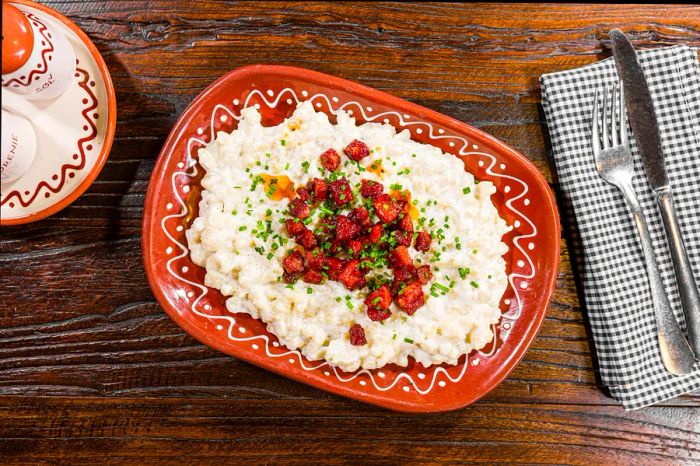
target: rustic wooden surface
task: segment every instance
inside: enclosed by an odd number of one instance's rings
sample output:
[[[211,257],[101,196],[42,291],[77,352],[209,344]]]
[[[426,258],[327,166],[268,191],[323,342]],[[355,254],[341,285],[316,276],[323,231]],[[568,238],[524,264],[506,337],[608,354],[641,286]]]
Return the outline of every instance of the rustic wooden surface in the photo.
[[[0,453],[3,462],[251,462],[403,463],[469,461],[478,462],[611,464],[700,462],[700,394],[685,396],[641,411],[626,413],[600,391],[596,378],[566,240],[562,240],[562,263],[553,302],[539,337],[510,377],[480,402],[450,414],[417,416],[393,413],[340,398],[269,373],[211,350],[184,334],[157,305],[145,279],[140,250],[140,228],[144,196],[153,164],[168,132],[187,104],[213,80],[233,68],[252,63],[279,63],[310,68],[364,83],[468,122],[517,147],[533,160],[557,190],[546,156],[550,148],[540,105],[539,74],[584,65],[608,56],[606,31],[621,26],[639,47],[685,43],[700,47],[700,8],[696,6],[577,6],[420,4],[224,3],[183,1],[46,1],[86,30],[105,57],[115,83],[119,113],[116,139],[107,164],[94,185],[72,206],[46,220],[0,231],[0,284],[3,291],[0,324]]]

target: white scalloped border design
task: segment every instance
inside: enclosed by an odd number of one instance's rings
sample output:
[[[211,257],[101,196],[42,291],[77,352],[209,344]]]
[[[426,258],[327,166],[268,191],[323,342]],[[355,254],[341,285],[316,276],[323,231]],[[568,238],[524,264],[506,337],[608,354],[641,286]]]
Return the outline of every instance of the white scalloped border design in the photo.
[[[425,388],[420,388],[418,384],[427,378],[423,372],[417,374],[418,381],[407,373],[399,373],[390,384],[380,384],[386,375],[381,369],[372,371],[364,369],[355,372],[345,378],[336,367],[324,361],[307,367],[300,350],[288,350],[277,353],[269,347],[280,348],[278,341],[271,342],[267,335],[242,336],[249,331],[242,327],[236,328],[236,317],[211,315],[199,310],[198,305],[209,290],[202,284],[190,281],[173,269],[173,263],[189,254],[187,246],[179,242],[166,228],[166,221],[175,218],[181,218],[187,215],[187,207],[183,199],[191,188],[187,185],[183,186],[180,195],[176,185],[176,179],[181,176],[192,178],[197,175],[197,165],[191,154],[194,143],[206,145],[204,139],[194,136],[188,139],[186,161],[177,163],[178,170],[171,177],[171,192],[178,204],[178,212],[164,216],[160,224],[163,231],[173,244],[180,249],[180,253],[168,259],[166,268],[173,277],[190,286],[199,290],[199,294],[192,302],[190,309],[193,313],[217,323],[216,329],[220,331],[226,329],[228,338],[237,342],[251,342],[252,350],[263,350],[269,358],[287,358],[288,364],[297,364],[306,371],[313,371],[326,366],[325,376],[334,375],[340,382],[347,383],[359,378],[359,385],[364,387],[368,382],[360,376],[365,374],[376,390],[383,392],[397,387],[402,379],[407,382],[400,387],[406,392],[413,390],[422,395],[428,394],[436,385],[444,387],[447,381],[458,383],[467,371],[470,358],[466,355],[460,373],[453,378],[444,367],[435,367],[430,382]],[[524,220],[532,229],[532,233],[513,237],[513,245],[522,252],[528,263],[520,260],[513,267],[508,279],[517,301],[516,307],[510,306],[510,299],[503,302],[511,308],[502,314],[501,337],[505,339],[514,321],[520,316],[522,304],[519,291],[528,287],[527,280],[535,277],[535,265],[528,252],[536,248],[532,240],[537,234],[537,225],[512,205],[526,196],[529,190],[527,183],[513,176],[495,172],[497,162],[495,156],[479,150],[476,144],[471,144],[463,137],[445,134],[445,130],[440,128],[436,131],[431,123],[407,121],[412,117],[392,111],[371,115],[372,107],[366,107],[355,101],[348,101],[334,109],[332,104],[338,104],[340,99],[320,93],[310,96],[307,91],[301,90],[302,100],[292,88],[284,88],[276,95],[271,89],[265,92],[255,89],[247,97],[241,106],[237,98],[233,100],[233,107],[246,108],[256,95],[270,108],[276,107],[284,95],[288,94],[287,105],[309,99],[318,108],[322,107],[321,100],[325,101],[330,112],[335,114],[342,109],[352,115],[355,107],[367,122],[383,119],[383,123],[389,123],[385,116],[396,116],[402,127],[416,126],[415,132],[420,135],[425,128],[430,139],[451,139],[448,145],[453,149],[459,142],[458,154],[465,156],[483,156],[491,161],[484,171],[493,177],[498,177],[518,183],[523,189],[521,193],[507,200],[504,204],[521,219],[515,220],[514,225],[518,229]],[[226,123],[229,117],[239,121],[241,117],[222,104],[217,104],[212,111],[208,129],[211,142],[215,136],[215,117]],[[493,355],[497,347],[494,343],[490,352],[477,352],[483,359]],[[515,269],[525,269],[527,264],[530,274],[516,273]],[[182,291],[191,300],[196,294],[192,291]],[[165,251],[168,256],[175,252],[169,245]],[[200,128],[195,132],[201,137],[205,132],[205,128]],[[200,307],[205,311],[211,310],[209,303]],[[475,357],[471,362],[474,367],[481,360]],[[175,206],[168,202],[166,209],[171,211]],[[508,193],[513,190],[511,186],[506,186],[504,192]],[[500,164],[498,168],[505,171],[505,164]],[[181,268],[182,273],[187,273],[188,267]],[[481,159],[478,163],[482,168],[485,164]],[[527,205],[531,202],[526,198],[522,201]],[[182,226],[177,226],[177,232],[182,231]],[[260,108],[260,104],[256,102],[255,107]],[[495,324],[492,328],[495,336]],[[525,247],[520,242],[527,243]]]

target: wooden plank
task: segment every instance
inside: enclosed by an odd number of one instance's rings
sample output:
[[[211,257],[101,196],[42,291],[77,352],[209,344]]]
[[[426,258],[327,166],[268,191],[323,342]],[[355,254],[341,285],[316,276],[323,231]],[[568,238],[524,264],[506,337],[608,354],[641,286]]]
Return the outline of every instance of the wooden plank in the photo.
[[[457,461],[527,463],[537,458],[537,463],[604,464],[661,464],[700,461],[700,431],[692,413],[686,409],[666,407],[626,413],[616,407],[510,404],[483,402],[463,410],[438,416],[409,415],[388,412],[349,401],[329,400],[245,400],[181,398],[155,399],[112,399],[15,396],[2,398],[0,414],[6,422],[0,425],[0,453],[6,459],[20,458],[26,454],[39,461],[160,461],[177,460],[185,454],[188,462],[223,460],[231,464],[243,460],[261,463],[310,460],[333,464],[352,461],[362,464],[384,464]]]

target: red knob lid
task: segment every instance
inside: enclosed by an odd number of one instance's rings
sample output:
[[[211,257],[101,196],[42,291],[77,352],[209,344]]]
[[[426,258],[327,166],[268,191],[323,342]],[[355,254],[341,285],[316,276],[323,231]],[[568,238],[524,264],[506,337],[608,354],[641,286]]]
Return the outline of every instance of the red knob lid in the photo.
[[[29,21],[21,11],[3,0],[2,5],[2,74],[12,73],[24,65],[30,56],[34,45],[34,35]]]

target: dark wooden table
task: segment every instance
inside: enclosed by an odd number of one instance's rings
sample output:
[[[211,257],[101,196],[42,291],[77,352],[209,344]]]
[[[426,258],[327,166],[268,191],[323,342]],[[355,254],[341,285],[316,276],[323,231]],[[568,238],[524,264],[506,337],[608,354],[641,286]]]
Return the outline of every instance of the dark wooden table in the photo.
[[[611,464],[700,462],[700,394],[690,395],[635,412],[626,412],[601,391],[596,376],[566,239],[562,239],[562,263],[554,299],[541,332],[524,359],[505,382],[472,406],[449,414],[419,416],[394,413],[341,398],[280,377],[204,347],[181,331],[156,304],[145,278],[139,245],[144,196],[156,157],[172,125],[189,102],[212,81],[233,68],[252,63],[275,63],[306,67],[364,83],[468,122],[515,146],[530,157],[557,189],[547,155],[550,148],[541,106],[538,78],[543,73],[580,66],[608,56],[606,31],[620,26],[640,48],[685,43],[700,47],[700,8],[691,6],[575,6],[420,4],[228,3],[188,1],[76,1],[45,2],[77,21],[104,54],[116,87],[119,113],[115,143],[106,166],[93,186],[71,206],[48,219],[26,226],[2,228],[0,263],[0,454],[1,462],[130,462],[371,463],[475,462]]]

